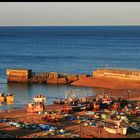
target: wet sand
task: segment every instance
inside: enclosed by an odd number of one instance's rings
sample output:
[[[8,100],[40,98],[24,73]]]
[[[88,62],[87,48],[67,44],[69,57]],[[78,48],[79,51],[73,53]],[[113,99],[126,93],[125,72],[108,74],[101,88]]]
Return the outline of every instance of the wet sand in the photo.
[[[82,86],[95,87],[99,87],[113,89],[140,89],[140,81],[138,80],[132,80],[122,79],[114,78],[98,77],[87,77],[82,79],[71,83],[71,85]]]

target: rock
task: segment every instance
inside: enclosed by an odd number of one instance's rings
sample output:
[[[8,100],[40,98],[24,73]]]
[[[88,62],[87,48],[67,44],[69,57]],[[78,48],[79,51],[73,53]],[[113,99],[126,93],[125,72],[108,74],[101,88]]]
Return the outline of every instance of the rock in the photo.
[[[47,79],[47,83],[50,84],[57,84],[58,82],[58,78],[53,78],[51,79]]]
[[[58,84],[66,84],[67,82],[66,78],[65,77],[63,78],[58,78]]]
[[[86,78],[88,76],[85,74],[80,74],[82,75],[78,75],[78,79],[80,80]]]
[[[71,82],[76,81],[78,80],[78,76],[75,74],[71,74],[67,76],[67,80]]]
[[[58,73],[56,72],[50,72],[49,75],[48,79],[58,79]]]

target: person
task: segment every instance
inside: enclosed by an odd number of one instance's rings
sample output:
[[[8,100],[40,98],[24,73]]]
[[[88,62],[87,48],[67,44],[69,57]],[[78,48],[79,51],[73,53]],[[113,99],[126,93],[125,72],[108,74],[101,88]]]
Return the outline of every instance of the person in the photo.
[[[98,123],[97,125],[98,133],[98,137],[101,138],[102,129],[102,125]]]
[[[6,104],[7,100],[6,96],[4,96],[4,97],[4,101]]]

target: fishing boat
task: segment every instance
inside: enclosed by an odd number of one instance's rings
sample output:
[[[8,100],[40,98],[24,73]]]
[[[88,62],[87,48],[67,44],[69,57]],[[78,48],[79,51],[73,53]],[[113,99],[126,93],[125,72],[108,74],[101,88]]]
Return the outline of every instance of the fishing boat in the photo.
[[[40,103],[36,103],[35,102],[31,103],[28,103],[27,105],[27,109],[26,107],[27,112],[33,113],[37,112],[36,113],[44,111],[45,107],[44,104]]]
[[[128,133],[131,133],[129,134],[134,133],[140,133],[140,127],[138,126],[130,126],[132,125],[128,126],[127,130],[128,128]]]
[[[33,97],[33,101],[36,102],[46,102],[46,97],[45,96],[40,94],[41,95],[37,95]]]
[[[81,110],[86,109],[86,105],[76,104],[78,105],[71,105],[73,111],[74,110]]]
[[[14,102],[14,95],[13,94],[10,94],[6,95],[6,100],[7,104],[13,104]]]
[[[123,127],[117,128],[113,127],[113,128],[105,126],[104,129],[108,132],[114,134],[119,134],[126,135],[127,131],[127,127]]]
[[[33,101],[28,103],[26,108],[27,112],[32,112],[33,113],[37,112],[41,112],[45,110],[46,97],[45,96],[40,94],[41,95],[37,95],[33,97]]]
[[[4,103],[5,101],[5,96],[0,96],[0,103]]]
[[[0,103],[2,103],[13,104],[14,102],[14,95],[13,94],[9,94],[5,95],[4,93],[0,93]]]

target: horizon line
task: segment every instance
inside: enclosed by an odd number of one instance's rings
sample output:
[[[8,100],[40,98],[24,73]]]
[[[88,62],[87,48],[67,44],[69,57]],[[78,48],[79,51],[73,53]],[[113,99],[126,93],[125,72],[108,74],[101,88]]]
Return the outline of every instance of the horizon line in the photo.
[[[97,26],[95,27],[100,26],[140,26],[140,25],[0,25],[0,27],[16,27],[14,26],[19,27],[48,27],[46,26],[53,27],[57,27],[62,26],[69,27],[73,26],[80,27],[87,26],[85,27]]]

